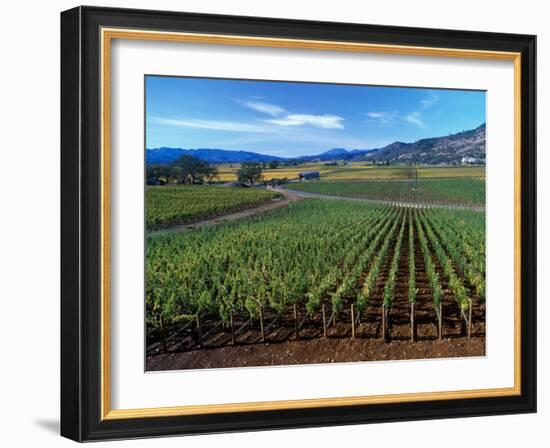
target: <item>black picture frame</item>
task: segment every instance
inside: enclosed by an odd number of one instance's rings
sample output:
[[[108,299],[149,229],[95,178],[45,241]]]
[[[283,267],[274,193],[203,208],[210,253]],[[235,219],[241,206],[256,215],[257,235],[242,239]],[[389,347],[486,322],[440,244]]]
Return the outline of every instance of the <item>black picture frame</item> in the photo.
[[[61,13],[61,391],[61,435],[80,441],[306,427],[536,412],[536,267],[536,36],[525,35],[324,22],[92,7],[78,7]],[[101,420],[101,258],[100,245],[101,229],[100,76],[100,31],[101,27],[173,31],[295,39],[318,40],[514,52],[521,53],[521,357],[521,395],[513,396],[280,410]]]

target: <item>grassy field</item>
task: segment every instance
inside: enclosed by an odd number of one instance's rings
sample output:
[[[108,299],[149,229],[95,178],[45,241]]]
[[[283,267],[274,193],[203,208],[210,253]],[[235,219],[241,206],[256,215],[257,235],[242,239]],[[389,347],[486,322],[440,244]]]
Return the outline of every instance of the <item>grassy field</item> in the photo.
[[[414,181],[386,181],[382,180],[376,181],[314,181],[286,184],[285,188],[306,192],[336,196],[415,203],[451,205],[481,206],[485,204],[485,181],[471,178],[465,178],[429,179],[421,178],[415,186]]]
[[[274,178],[286,178],[290,180],[297,179],[300,172],[307,171],[319,171],[322,180],[366,180],[389,179],[407,179],[412,171],[410,166],[392,166],[386,167],[372,166],[361,163],[354,162],[347,165],[327,166],[323,163],[313,163],[305,164],[294,167],[283,167],[276,169],[264,169],[263,174],[264,181]],[[426,166],[418,166],[418,178],[443,178],[468,177],[480,179],[485,179],[485,167],[481,166],[448,167]],[[239,168],[238,164],[231,165],[218,165],[220,182],[236,181],[236,172]]]
[[[191,186],[180,185],[172,186],[146,187],[146,225],[148,229],[160,226],[175,224],[183,224],[249,207],[253,207],[281,196],[281,194],[273,191],[262,189],[247,189],[231,187],[202,186],[196,185]]]
[[[264,180],[269,180],[273,178],[279,178],[298,179],[299,173],[303,171],[320,171],[322,175],[333,171],[340,167],[333,167],[325,166],[322,164],[316,163],[318,164],[305,164],[295,167],[283,167],[276,169],[263,169],[263,176]],[[236,172],[239,168],[239,164],[234,164],[230,165],[218,165],[219,175],[219,180],[222,182],[228,182],[237,180]]]

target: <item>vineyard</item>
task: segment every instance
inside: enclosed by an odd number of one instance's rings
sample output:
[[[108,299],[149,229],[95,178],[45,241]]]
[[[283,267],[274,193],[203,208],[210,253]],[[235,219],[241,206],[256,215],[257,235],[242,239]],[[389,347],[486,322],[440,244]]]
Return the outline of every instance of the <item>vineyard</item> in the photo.
[[[241,220],[197,229],[191,232],[152,235],[147,238],[146,277],[147,339],[150,353],[186,351],[199,347],[216,347],[302,339],[346,337],[391,340],[416,340],[485,335],[485,214],[472,211],[402,207],[355,202],[309,199],[289,204],[285,207]],[[301,188],[328,188],[331,194],[364,194],[359,190],[345,190],[342,182],[327,183],[319,182],[297,185]],[[240,191],[248,201],[270,200],[272,193],[258,190]],[[173,211],[164,213],[163,222],[183,218],[189,211],[184,206],[176,219]],[[430,189],[431,199],[452,198],[450,187],[438,196],[438,188]],[[217,199],[210,199],[202,210],[193,213],[213,213]],[[470,186],[472,193],[466,200],[478,200],[471,180],[456,179]],[[169,195],[163,205],[155,204],[160,210],[168,209]]]
[[[453,179],[420,179],[416,184],[414,179],[403,181],[363,181],[359,182],[349,181],[327,181],[303,183],[290,183],[284,186],[286,188],[303,192],[355,198],[381,200],[410,203],[419,203],[445,205],[457,205],[479,207],[485,205],[485,184],[484,180],[465,178],[455,178]]]
[[[209,186],[191,186],[179,185],[167,187],[146,187],[146,225],[148,229],[164,226],[191,222],[258,205],[280,197],[281,193],[260,189],[245,189],[233,187],[221,188]]]

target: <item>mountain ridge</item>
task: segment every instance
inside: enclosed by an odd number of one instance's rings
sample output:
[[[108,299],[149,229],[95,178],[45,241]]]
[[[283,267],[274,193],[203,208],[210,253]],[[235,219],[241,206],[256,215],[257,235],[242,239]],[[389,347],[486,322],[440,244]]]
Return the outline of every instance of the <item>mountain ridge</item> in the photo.
[[[151,164],[160,163],[169,163],[173,162],[183,155],[190,155],[212,163],[231,163],[254,162],[284,161],[285,159],[280,157],[261,154],[249,151],[238,150],[238,151],[213,148],[206,148],[188,149],[178,148],[160,147],[162,148],[146,149],[146,161]]]
[[[151,164],[168,164],[173,162],[183,155],[190,155],[212,163],[232,163],[255,162],[265,163],[273,161],[284,162],[293,161],[318,161],[322,162],[339,160],[354,161],[365,161],[399,163],[446,164],[461,163],[465,158],[484,162],[485,158],[486,136],[486,126],[484,122],[476,128],[445,136],[425,138],[409,143],[397,141],[380,148],[368,149],[358,149],[334,148],[316,155],[288,158],[241,150],[228,150],[216,148],[201,148],[191,149],[163,147],[159,148],[146,149],[146,163]]]
[[[460,162],[464,158],[469,158],[481,161],[485,161],[486,145],[486,124],[484,123],[476,128],[449,135],[448,136],[425,138],[412,143],[395,142],[382,148],[375,149],[361,159],[365,160],[399,162],[408,162],[434,164]]]

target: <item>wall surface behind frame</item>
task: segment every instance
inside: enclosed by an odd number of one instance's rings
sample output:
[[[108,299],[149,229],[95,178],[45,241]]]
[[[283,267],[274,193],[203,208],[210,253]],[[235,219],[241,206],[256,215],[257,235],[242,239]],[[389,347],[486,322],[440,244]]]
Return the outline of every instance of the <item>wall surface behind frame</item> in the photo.
[[[0,440],[3,446],[70,446],[73,442],[58,437],[59,393],[59,28],[59,12],[77,5],[73,1],[56,0],[48,2],[29,1],[8,3],[3,7],[2,46],[2,68],[0,72],[2,140],[0,153],[3,169],[0,177],[2,213],[0,224],[1,270],[0,295],[3,304],[0,330],[2,342],[0,384],[2,430]],[[260,2],[252,0],[220,0],[90,1],[86,4],[97,5],[290,18],[357,22],[378,24],[538,34],[538,113],[539,229],[548,228],[550,203],[543,207],[545,193],[550,189],[550,158],[544,150],[547,134],[544,124],[550,122],[549,93],[546,83],[550,58],[546,39],[550,34],[544,3],[530,0],[520,2],[464,0],[460,2],[423,1],[360,2],[349,0],[322,2],[317,0]],[[300,446],[333,447],[343,443],[374,446],[446,447],[481,446],[515,447],[522,446],[544,446],[550,437],[550,411],[546,410],[550,394],[544,380],[549,356],[543,357],[543,347],[550,346],[549,332],[539,331],[539,415],[478,418],[256,433],[147,440],[94,445],[99,446],[185,446],[263,447]],[[549,294],[550,269],[544,255],[550,253],[550,238],[546,232],[539,231],[539,330],[550,317],[549,308],[541,300]]]

